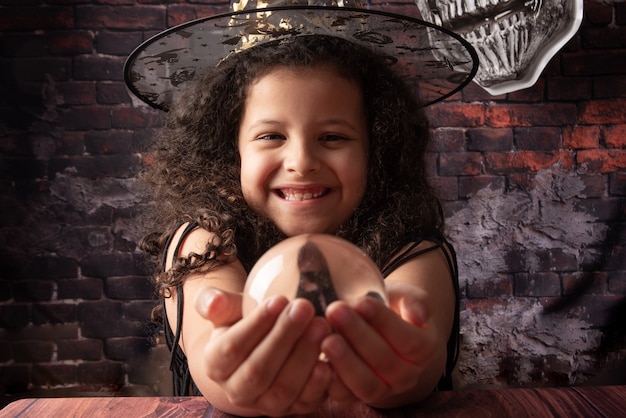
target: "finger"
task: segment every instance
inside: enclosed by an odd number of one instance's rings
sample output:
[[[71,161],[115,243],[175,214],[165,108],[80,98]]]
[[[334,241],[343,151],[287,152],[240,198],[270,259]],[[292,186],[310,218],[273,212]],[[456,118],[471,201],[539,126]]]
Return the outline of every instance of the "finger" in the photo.
[[[393,350],[399,356],[406,361],[413,364],[419,364],[423,363],[425,359],[429,358],[436,343],[436,336],[434,332],[428,328],[426,324],[422,325],[418,328],[412,324],[407,322],[400,318],[392,311],[387,308],[381,303],[371,298],[362,298],[355,303],[355,310],[383,339]],[[383,370],[387,370],[385,365],[375,366],[378,371],[381,366]],[[374,364],[379,364],[374,357]]]
[[[337,373],[333,373],[328,389],[328,393],[329,397],[339,402],[345,402],[351,400],[356,400],[356,397],[354,395],[341,379]]]
[[[216,382],[224,382],[233,374],[256,347],[269,334],[277,319],[288,304],[287,298],[281,297],[274,297],[267,300],[247,316],[221,332],[214,331],[210,340],[205,349],[205,356],[209,377]]]
[[[228,383],[228,390],[238,401],[246,402],[252,397],[257,397],[268,390],[300,337],[314,316],[314,309],[310,302],[302,299],[296,299],[289,304],[280,315],[266,337],[259,341],[241,365],[232,375]]]
[[[328,363],[321,361],[317,361],[314,366],[299,397],[294,404],[290,413],[295,414],[303,414],[315,411],[324,402],[327,397],[327,390],[332,379],[333,371]]]
[[[231,325],[242,318],[241,306],[242,302],[242,298],[241,294],[227,292],[211,287],[201,290],[196,298],[196,308],[200,315],[213,323],[214,327],[219,327]]]
[[[354,396],[366,402],[378,399],[381,395],[387,391],[387,384],[381,379],[374,372],[354,351],[346,341],[340,334],[336,333],[326,338],[322,343],[322,350],[325,354],[337,375],[345,386],[345,390],[336,383],[330,388],[334,391],[332,395],[335,398],[341,398],[345,396]]]
[[[388,293],[390,308],[403,318],[406,321],[416,326],[423,327],[427,327],[427,322],[430,317],[430,313],[427,308],[426,299],[426,292],[413,285],[406,283],[389,281],[386,285],[386,289]]]
[[[321,340],[331,333],[330,326],[326,320],[320,317],[314,317],[307,327],[303,335],[298,341],[286,360],[282,368],[268,391],[268,395],[262,400],[270,405],[291,405],[297,401],[302,407],[319,401],[324,394],[331,378],[330,365],[319,361]]]

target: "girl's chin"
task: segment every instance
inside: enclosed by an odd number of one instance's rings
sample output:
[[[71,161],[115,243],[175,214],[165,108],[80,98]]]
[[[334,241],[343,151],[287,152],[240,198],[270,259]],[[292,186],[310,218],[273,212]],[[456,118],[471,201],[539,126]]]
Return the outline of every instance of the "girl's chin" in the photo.
[[[301,224],[297,225],[286,225],[282,223],[277,223],[278,228],[280,229],[283,234],[289,237],[306,234],[316,234],[333,233],[337,228],[332,228],[328,225],[316,225],[312,224],[304,225]]]

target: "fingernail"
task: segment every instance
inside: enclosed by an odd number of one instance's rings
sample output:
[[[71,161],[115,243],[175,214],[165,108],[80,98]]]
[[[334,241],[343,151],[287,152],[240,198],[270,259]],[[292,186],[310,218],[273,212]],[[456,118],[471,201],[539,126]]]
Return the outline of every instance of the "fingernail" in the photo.
[[[410,309],[414,316],[414,320],[418,326],[425,327],[427,326],[427,312],[426,308],[423,303],[417,302],[411,304]]]
[[[271,297],[265,301],[265,305],[268,311],[273,314],[276,315],[280,314],[285,307],[287,303],[286,298],[278,296],[273,296],[275,297]]]
[[[325,336],[330,334],[329,327],[319,321],[315,321],[315,322],[311,324],[307,332],[307,336],[310,341],[315,343],[321,341]]]
[[[199,312],[204,313],[208,312],[209,309],[216,296],[219,294],[219,291],[215,289],[209,289],[202,292],[199,296],[196,301],[196,307]]]
[[[289,307],[288,315],[293,322],[304,322],[308,320],[313,313],[311,309],[307,309],[307,304],[301,300],[295,299],[297,300],[292,301]]]
[[[375,314],[376,308],[375,304],[377,303],[371,297],[366,297],[360,300],[356,308],[359,314],[364,318],[372,318]]]

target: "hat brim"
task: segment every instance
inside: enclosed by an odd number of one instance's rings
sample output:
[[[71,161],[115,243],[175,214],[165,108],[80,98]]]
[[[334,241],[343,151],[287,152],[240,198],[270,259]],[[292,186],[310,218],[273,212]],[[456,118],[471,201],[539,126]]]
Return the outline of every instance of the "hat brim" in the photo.
[[[390,58],[394,69],[413,88],[424,106],[438,102],[458,92],[472,80],[478,68],[477,54],[467,41],[451,31],[420,19],[381,11],[356,8],[317,6],[283,6],[226,13],[198,19],[167,29],[144,42],[131,53],[124,66],[124,75],[127,86],[133,94],[154,108],[166,111],[190,83],[204,74],[207,68],[214,66],[226,57],[243,49],[295,36],[318,35],[336,36],[366,46]],[[441,62],[437,57],[454,57]]]

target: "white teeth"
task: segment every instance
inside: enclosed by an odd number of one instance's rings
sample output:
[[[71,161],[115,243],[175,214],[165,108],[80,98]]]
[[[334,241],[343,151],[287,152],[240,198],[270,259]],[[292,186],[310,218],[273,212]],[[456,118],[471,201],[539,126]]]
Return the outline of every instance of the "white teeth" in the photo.
[[[314,193],[293,193],[283,192],[284,199],[290,201],[301,201],[308,200],[320,197],[323,193],[324,192]]]

